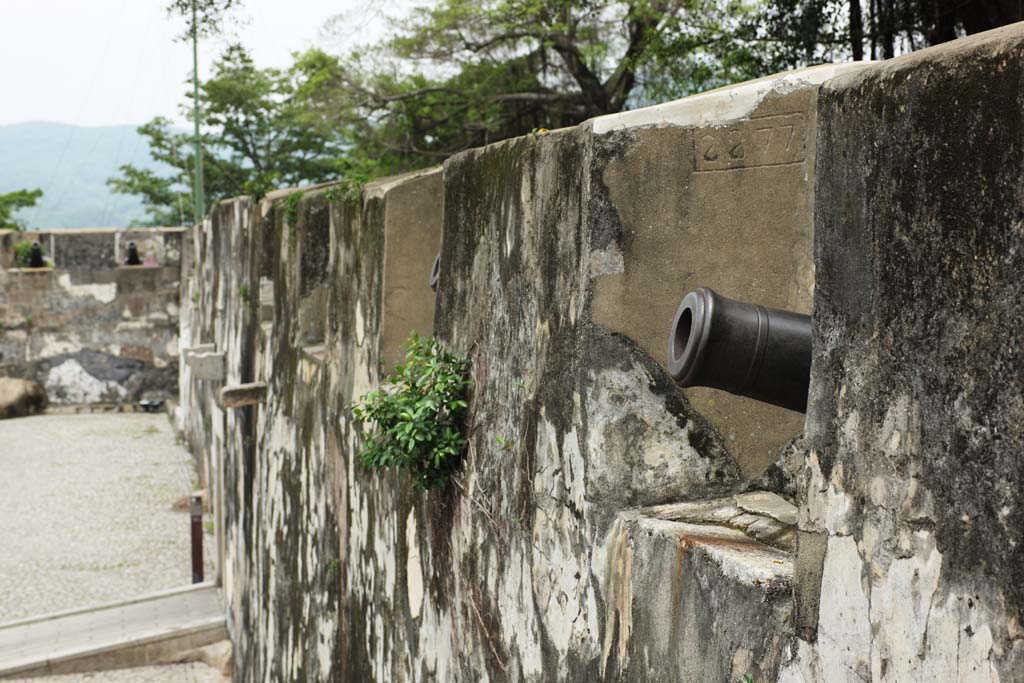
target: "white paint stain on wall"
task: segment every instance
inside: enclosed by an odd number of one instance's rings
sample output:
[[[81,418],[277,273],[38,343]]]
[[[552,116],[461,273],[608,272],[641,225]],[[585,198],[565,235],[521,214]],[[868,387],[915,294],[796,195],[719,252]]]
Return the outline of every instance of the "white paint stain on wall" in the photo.
[[[111,303],[117,296],[117,283],[95,284],[72,284],[69,273],[61,273],[58,278],[58,284],[74,298],[89,296],[103,303]]]
[[[115,382],[101,380],[91,375],[75,359],[69,359],[50,370],[45,381],[47,392],[54,396],[63,395],[63,402],[70,403],[96,403],[116,398],[123,398],[128,395],[126,389]]]
[[[410,608],[410,612],[413,619],[419,618],[421,611],[424,591],[422,569],[417,533],[417,527],[414,509],[410,510],[406,523],[407,567],[407,592]]]

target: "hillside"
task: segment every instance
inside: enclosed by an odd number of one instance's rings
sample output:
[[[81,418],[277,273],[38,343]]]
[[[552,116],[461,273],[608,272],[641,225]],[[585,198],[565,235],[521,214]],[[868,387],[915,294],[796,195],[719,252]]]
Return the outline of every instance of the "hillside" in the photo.
[[[134,197],[112,194],[104,181],[117,174],[118,167],[127,163],[146,168],[160,168],[150,159],[146,140],[137,134],[134,125],[94,127],[85,127],[49,122],[28,122],[0,127],[0,193],[23,188],[41,188],[45,193],[38,206],[18,214],[30,227],[45,228],[106,226],[125,226],[136,220],[145,220],[145,215],[140,201]]]

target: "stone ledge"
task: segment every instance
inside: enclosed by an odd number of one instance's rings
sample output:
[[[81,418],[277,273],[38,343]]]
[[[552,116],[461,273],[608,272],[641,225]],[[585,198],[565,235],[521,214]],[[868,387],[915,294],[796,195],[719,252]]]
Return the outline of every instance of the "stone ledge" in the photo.
[[[200,344],[184,351],[184,359],[187,366],[191,369],[195,379],[206,380],[223,380],[225,376],[225,353],[217,352],[213,344]]]
[[[261,404],[266,400],[267,384],[260,382],[242,384],[225,387],[220,392],[221,404],[223,408],[237,408]]]
[[[691,524],[710,525],[724,530],[735,531],[747,538],[789,552],[795,550],[797,508],[776,494],[765,491],[756,491],[728,497],[698,501],[673,503],[645,508],[642,513],[653,520],[683,522]]]
[[[620,515],[604,548],[608,569],[601,586],[607,601],[606,628],[612,637],[605,637],[602,664],[604,676],[612,679],[617,672],[623,680],[735,681],[750,673],[757,680],[774,680],[793,636],[791,627],[793,562],[791,554],[763,544],[740,531],[715,524],[696,524],[648,517],[634,510]]]

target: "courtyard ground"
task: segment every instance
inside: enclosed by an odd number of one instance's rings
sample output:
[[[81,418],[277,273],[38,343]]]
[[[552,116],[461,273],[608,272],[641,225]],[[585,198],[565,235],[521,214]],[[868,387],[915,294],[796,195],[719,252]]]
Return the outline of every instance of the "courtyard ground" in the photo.
[[[0,421],[0,501],[4,501],[0,531],[0,623],[37,615],[116,601],[191,584],[189,514],[171,507],[196,487],[192,458],[176,438],[165,414],[106,414],[48,415]],[[220,681],[219,673],[202,663],[32,679],[36,681]],[[213,535],[204,534],[205,578],[213,579]]]

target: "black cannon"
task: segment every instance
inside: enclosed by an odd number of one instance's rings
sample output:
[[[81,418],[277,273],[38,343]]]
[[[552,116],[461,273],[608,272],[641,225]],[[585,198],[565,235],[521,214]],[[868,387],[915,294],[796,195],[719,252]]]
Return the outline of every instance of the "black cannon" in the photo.
[[[436,256],[432,266],[429,278],[429,285],[432,290],[436,292],[439,280],[440,258],[440,251]]]
[[[137,247],[134,241],[128,242],[127,257],[125,264],[129,266],[135,266],[142,265],[142,261],[140,260]]]
[[[41,246],[38,241],[34,241],[31,246],[29,265],[30,268],[43,268],[47,266],[44,260]]]
[[[707,288],[697,288],[685,296],[674,318],[669,338],[668,365],[671,376],[682,387],[712,387],[799,412],[806,412],[811,362],[811,316],[728,299]]]

